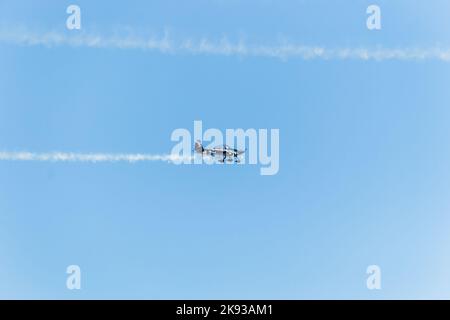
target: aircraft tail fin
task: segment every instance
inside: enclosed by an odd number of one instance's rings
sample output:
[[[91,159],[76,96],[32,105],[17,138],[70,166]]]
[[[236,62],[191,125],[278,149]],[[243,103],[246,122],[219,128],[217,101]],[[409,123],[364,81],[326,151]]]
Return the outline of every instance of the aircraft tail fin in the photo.
[[[202,145],[200,140],[197,140],[195,143],[195,151],[198,153],[203,153],[204,150],[203,145]]]

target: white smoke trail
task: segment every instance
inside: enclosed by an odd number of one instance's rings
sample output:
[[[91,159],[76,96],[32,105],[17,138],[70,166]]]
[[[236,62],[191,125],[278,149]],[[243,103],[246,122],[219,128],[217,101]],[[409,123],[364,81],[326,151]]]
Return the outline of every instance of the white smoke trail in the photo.
[[[192,157],[182,157],[178,155],[162,155],[142,154],[138,153],[134,154],[119,154],[97,153],[75,153],[59,152],[43,153],[21,152],[0,152],[0,161],[27,161],[50,162],[84,162],[88,163],[109,162],[125,162],[129,163],[144,162],[150,162],[161,161],[165,162],[178,163],[184,160],[192,160]]]
[[[243,41],[231,42],[225,38],[215,41],[204,38],[196,41],[191,39],[183,39],[179,41],[172,41],[166,32],[163,37],[142,37],[129,35],[115,36],[90,35],[85,33],[70,35],[54,32],[35,33],[23,28],[13,29],[0,28],[0,42],[28,46],[44,46],[48,47],[63,46],[114,49],[135,49],[155,51],[166,54],[198,54],[232,56],[250,56],[285,59],[289,58],[334,60],[375,60],[379,61],[388,60],[436,60],[450,62],[450,48],[433,47],[421,48],[371,48],[357,47],[329,48],[322,46],[310,46],[287,42],[273,45],[262,45],[248,44]]]

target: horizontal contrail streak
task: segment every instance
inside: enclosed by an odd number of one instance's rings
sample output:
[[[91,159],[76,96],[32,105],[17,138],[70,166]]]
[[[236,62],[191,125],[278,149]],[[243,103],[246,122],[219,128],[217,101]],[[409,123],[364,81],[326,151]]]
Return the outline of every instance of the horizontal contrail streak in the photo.
[[[286,43],[271,45],[262,45],[248,44],[243,41],[231,42],[225,38],[215,41],[204,38],[199,40],[187,39],[176,41],[170,39],[167,33],[162,37],[141,37],[129,35],[123,36],[111,36],[91,35],[84,33],[80,33],[73,35],[55,32],[47,32],[41,33],[31,32],[25,29],[10,30],[0,29],[0,42],[29,46],[44,46],[48,47],[63,46],[96,48],[129,49],[137,49],[155,51],[166,54],[194,54],[233,56],[249,56],[285,59],[289,58],[334,60],[375,60],[379,61],[386,60],[436,60],[450,62],[450,48],[433,47],[423,48],[384,48],[380,47],[374,48],[357,47],[329,48],[321,46],[310,46],[293,43]]]
[[[0,152],[0,161],[29,161],[52,162],[85,162],[89,163],[106,162],[126,162],[130,163],[159,161],[168,162],[177,162],[186,159],[177,155],[162,155],[140,154],[139,153],[133,154],[119,154],[97,153],[75,153],[59,152],[43,153],[21,152]]]

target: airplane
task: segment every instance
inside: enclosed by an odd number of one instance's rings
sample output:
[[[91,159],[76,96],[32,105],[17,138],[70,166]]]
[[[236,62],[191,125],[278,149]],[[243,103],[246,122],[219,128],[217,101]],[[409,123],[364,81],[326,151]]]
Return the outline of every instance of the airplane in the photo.
[[[223,163],[226,161],[231,162],[234,160],[235,164],[240,162],[239,156],[243,154],[247,150],[240,150],[232,148],[227,145],[223,145],[212,148],[204,148],[199,139],[195,143],[195,151],[200,154],[210,156],[214,158],[220,157],[219,162]]]

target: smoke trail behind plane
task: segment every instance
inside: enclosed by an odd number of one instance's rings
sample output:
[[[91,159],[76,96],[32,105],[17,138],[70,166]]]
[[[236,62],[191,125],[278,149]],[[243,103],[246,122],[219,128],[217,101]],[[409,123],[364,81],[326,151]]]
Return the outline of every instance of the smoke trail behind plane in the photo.
[[[25,161],[48,162],[81,162],[88,163],[111,162],[124,162],[128,163],[145,162],[154,162],[158,161],[167,162],[173,162],[186,159],[178,155],[160,154],[142,154],[140,153],[130,154],[90,153],[55,152],[47,153],[37,153],[22,151],[24,152],[0,152],[0,161]]]

